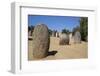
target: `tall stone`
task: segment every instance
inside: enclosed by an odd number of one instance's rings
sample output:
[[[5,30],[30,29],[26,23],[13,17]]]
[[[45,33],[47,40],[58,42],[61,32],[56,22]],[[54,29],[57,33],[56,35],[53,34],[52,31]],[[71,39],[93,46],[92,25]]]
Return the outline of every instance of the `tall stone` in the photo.
[[[67,34],[63,34],[65,33],[61,34],[59,44],[62,45],[69,45],[69,35]]]
[[[56,37],[56,31],[54,29],[52,32],[52,37]]]
[[[74,43],[81,43],[81,35],[79,31],[76,31],[74,35]]]
[[[59,37],[59,32],[56,32],[56,37]]]
[[[33,57],[36,58],[43,58],[47,56],[49,48],[50,40],[48,27],[44,24],[37,24],[39,25],[35,26],[34,31],[32,37],[33,35]]]
[[[72,44],[74,43],[74,38],[71,32],[69,35],[69,39],[71,45]]]

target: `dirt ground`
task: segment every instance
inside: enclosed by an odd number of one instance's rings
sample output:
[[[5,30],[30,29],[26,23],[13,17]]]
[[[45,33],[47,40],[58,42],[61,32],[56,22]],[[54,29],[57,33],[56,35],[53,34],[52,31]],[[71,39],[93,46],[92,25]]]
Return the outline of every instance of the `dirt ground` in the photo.
[[[41,59],[44,60],[48,60],[63,59],[72,59],[87,58],[88,56],[88,43],[87,42],[83,42],[80,44],[69,43],[71,44],[69,45],[59,45],[59,38],[55,37],[50,37],[50,42],[49,55],[45,58]],[[29,47],[28,45],[28,60],[37,60],[33,57],[32,53],[33,55],[32,44],[32,40],[29,40],[28,43]]]

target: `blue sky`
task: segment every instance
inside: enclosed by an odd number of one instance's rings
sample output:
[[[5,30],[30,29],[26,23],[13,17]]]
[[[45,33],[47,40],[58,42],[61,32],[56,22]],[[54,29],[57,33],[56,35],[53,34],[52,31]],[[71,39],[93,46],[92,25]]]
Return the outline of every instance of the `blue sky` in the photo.
[[[33,25],[31,26],[36,26],[37,24],[42,23],[47,25],[49,29],[56,30],[60,32],[61,32],[62,29],[67,29],[71,31],[72,31],[73,28],[80,25],[79,24],[80,17],[68,16],[52,16],[38,15],[28,15],[28,24],[29,26]]]

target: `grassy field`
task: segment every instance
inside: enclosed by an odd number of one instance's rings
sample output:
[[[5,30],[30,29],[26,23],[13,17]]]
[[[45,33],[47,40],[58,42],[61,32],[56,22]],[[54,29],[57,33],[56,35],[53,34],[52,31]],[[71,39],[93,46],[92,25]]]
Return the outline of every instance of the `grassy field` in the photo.
[[[75,59],[84,58],[88,58],[88,43],[87,42],[83,42],[80,44],[76,44],[70,43],[70,45],[59,45],[59,38],[55,37],[50,37],[50,42],[49,55],[45,58],[41,59],[44,60],[50,60],[54,59],[52,60],[59,59]],[[33,57],[32,53],[33,55],[32,44],[32,40],[29,40],[28,43],[28,60],[37,60]]]

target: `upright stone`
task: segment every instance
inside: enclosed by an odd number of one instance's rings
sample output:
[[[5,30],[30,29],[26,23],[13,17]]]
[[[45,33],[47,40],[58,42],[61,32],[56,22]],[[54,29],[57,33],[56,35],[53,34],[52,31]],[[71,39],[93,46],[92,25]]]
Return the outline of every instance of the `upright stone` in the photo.
[[[59,32],[56,32],[56,37],[59,37]]]
[[[81,43],[81,35],[79,31],[76,31],[74,37],[74,42],[77,43]]]
[[[56,31],[54,29],[52,32],[52,37],[56,37]]]
[[[70,42],[68,43],[73,44],[74,42],[74,38],[71,32],[69,35],[69,40]]]
[[[67,34],[61,34],[59,44],[62,45],[69,45],[69,35]]]
[[[34,29],[33,36],[32,34],[33,38],[33,57],[38,58],[43,58],[47,56],[49,48],[50,40],[48,27],[44,24],[38,24]]]

